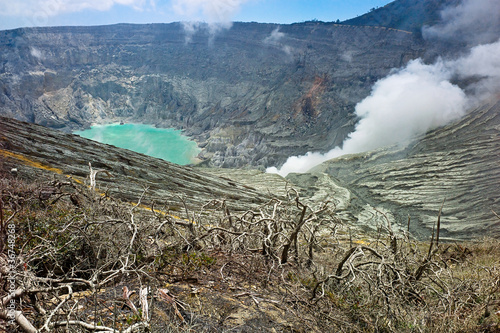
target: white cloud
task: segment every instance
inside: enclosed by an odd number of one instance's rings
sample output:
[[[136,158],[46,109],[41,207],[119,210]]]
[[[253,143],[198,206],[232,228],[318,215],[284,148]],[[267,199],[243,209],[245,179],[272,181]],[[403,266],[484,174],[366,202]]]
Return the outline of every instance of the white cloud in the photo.
[[[200,29],[201,22],[190,21],[186,21],[182,23],[185,34],[185,40],[186,44],[190,43],[192,41],[192,37],[197,30]]]

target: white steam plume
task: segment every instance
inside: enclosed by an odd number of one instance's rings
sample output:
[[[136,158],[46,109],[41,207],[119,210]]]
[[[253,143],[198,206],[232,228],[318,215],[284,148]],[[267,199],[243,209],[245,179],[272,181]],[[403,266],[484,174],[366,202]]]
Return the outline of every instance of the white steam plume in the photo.
[[[250,0],[174,0],[172,5],[176,13],[186,18],[212,23],[231,24],[231,20],[243,4]]]
[[[283,39],[285,39],[286,34],[282,32],[280,32],[280,27],[278,27],[272,31],[272,33],[263,40],[263,43],[269,45],[280,48],[287,56],[291,56],[293,51],[293,49],[289,46],[283,43]]]
[[[234,16],[240,10],[241,6],[252,0],[173,0],[172,6],[175,13],[182,17],[185,23],[183,23],[186,34],[186,42],[190,42],[194,33],[199,29],[206,26],[199,23],[200,22],[205,22],[211,38],[222,29],[229,29],[232,25],[232,20]]]
[[[500,92],[500,43],[498,39],[500,28],[500,0],[463,0],[458,6],[447,8],[441,12],[442,22],[436,26],[423,28],[425,38],[457,39],[464,40],[470,45],[478,45],[471,49],[469,55],[453,60],[438,60],[435,64],[427,65],[418,59],[409,63],[405,68],[394,71],[387,77],[378,81],[374,86],[370,96],[358,103],[355,109],[360,120],[355,129],[344,142],[342,148],[335,148],[325,154],[310,152],[302,156],[291,156],[279,170],[275,167],[267,168],[268,172],[278,173],[284,176],[291,172],[304,172],[325,161],[346,154],[356,153],[396,144],[405,145],[414,137],[424,133],[430,129],[444,125],[463,116],[466,110],[482,100]],[[463,90],[449,80],[468,78],[475,82]]]
[[[44,58],[42,52],[38,49],[34,47],[31,47],[30,50],[30,54],[34,57],[40,60],[42,60]]]
[[[475,77],[481,78],[475,83],[469,86],[468,89],[472,93],[471,98],[474,98],[479,101],[484,100],[500,92],[500,38],[497,42],[489,44],[481,45],[474,47],[468,57],[462,58],[456,61],[453,65],[456,68],[457,74],[460,78]]]
[[[264,39],[264,43],[268,44],[275,45],[279,44],[281,40],[285,37],[285,33],[281,32],[280,31],[280,27],[277,27],[277,28],[273,30],[271,34]]]
[[[453,39],[465,41],[474,45],[487,43],[491,43],[497,40],[500,32],[499,28],[500,16],[500,1],[496,0],[464,0],[458,6],[445,8],[441,13],[441,18],[442,22],[434,26],[423,28],[423,34],[426,39],[438,38],[441,39]]]
[[[355,129],[344,142],[342,148],[338,147],[324,154],[310,152],[302,156],[291,156],[280,169],[273,167],[266,170],[284,176],[292,172],[304,172],[325,161],[343,155],[372,150],[380,147],[397,144],[404,146],[414,137],[436,127],[444,125],[463,116],[467,108],[473,105],[479,99],[499,91],[500,85],[500,40],[495,43],[474,47],[468,56],[452,61],[441,60],[431,65],[426,65],[419,59],[410,62],[405,68],[395,71],[389,76],[380,80],[374,85],[371,95],[356,105],[356,113],[361,119]],[[449,81],[454,77],[482,77],[469,90],[469,96],[460,88]]]

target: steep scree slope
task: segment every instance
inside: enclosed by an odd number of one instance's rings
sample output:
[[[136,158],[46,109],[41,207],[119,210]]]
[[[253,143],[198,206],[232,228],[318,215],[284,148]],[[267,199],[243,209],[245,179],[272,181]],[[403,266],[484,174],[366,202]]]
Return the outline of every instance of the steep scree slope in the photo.
[[[45,179],[54,177],[71,178],[75,182],[89,184],[89,161],[94,170],[103,170],[96,175],[97,185],[96,190],[130,202],[137,202],[146,188],[142,203],[148,205],[155,201],[159,207],[169,206],[175,210],[184,210],[184,201],[190,209],[197,209],[211,200],[226,200],[230,210],[246,210],[263,203],[271,197],[249,186],[242,185],[229,179],[207,174],[198,169],[177,165],[155,158],[112,146],[96,142],[41,126],[0,117],[0,172],[16,168],[18,177],[25,179]]]
[[[500,236],[500,219],[495,213],[500,213],[500,99],[497,98],[471,112],[461,120],[455,123],[430,132],[415,143],[402,150],[381,149],[371,152],[341,157],[327,162],[315,168],[315,172],[321,172],[329,174],[337,184],[350,190],[354,205],[361,207],[368,204],[374,207],[382,207],[393,215],[395,223],[406,229],[407,219],[411,217],[411,228],[414,233],[429,234],[436,222],[439,210],[444,200],[441,236],[462,238],[474,238],[480,236]],[[356,210],[350,207],[351,213]]]

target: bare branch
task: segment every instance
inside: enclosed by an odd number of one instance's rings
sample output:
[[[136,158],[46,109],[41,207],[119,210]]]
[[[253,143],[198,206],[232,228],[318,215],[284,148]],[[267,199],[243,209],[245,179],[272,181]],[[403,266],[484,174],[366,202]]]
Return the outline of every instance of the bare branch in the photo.
[[[16,322],[21,328],[24,332],[29,333],[36,333],[39,331],[30,323],[32,322],[28,321],[21,311],[16,310],[15,309],[13,313],[9,313],[9,311],[5,309],[0,309],[0,318],[6,321],[12,320],[11,319],[13,314]]]

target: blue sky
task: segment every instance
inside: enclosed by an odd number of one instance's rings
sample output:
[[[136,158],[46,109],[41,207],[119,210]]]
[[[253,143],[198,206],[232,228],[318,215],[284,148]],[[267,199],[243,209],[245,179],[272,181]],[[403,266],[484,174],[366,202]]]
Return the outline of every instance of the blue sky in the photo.
[[[372,8],[384,6],[392,0],[320,0],[316,1],[306,0],[0,0],[0,30],[31,26],[90,25],[98,25],[120,23],[166,23],[178,21],[200,21],[211,22],[250,21],[279,23],[283,24],[315,19],[326,21],[344,20],[364,14]]]

